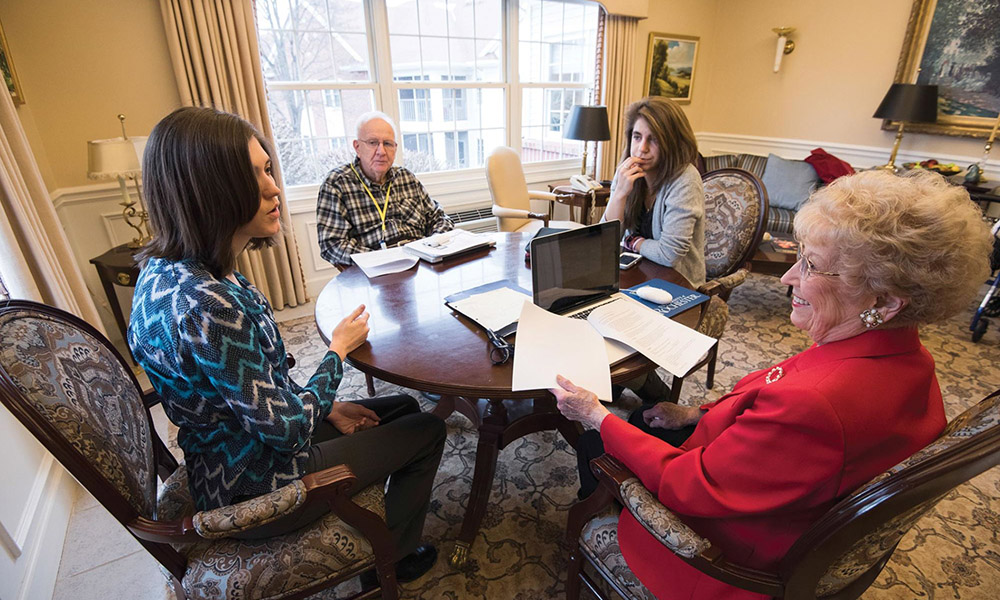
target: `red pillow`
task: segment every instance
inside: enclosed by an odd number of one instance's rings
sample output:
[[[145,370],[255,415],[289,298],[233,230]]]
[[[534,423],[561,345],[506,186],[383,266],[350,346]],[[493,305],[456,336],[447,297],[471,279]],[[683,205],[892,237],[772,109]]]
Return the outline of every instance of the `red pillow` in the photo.
[[[811,155],[803,160],[811,165],[816,171],[818,176],[824,183],[828,184],[840,176],[853,174],[855,171],[850,164],[830,154],[821,148],[818,148],[811,151]]]

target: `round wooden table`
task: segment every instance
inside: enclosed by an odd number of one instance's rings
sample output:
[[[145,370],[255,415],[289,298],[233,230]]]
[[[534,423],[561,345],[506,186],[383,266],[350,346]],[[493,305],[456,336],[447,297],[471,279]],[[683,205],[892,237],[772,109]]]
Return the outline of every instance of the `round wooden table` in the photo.
[[[462,566],[483,518],[490,493],[499,451],[511,442],[527,434],[557,428],[572,446],[581,431],[579,424],[568,421],[556,410],[554,398],[547,390],[511,391],[513,360],[499,366],[490,363],[487,336],[476,324],[445,306],[444,297],[498,280],[511,280],[526,290],[531,290],[531,272],[524,259],[524,248],[532,236],[518,233],[496,233],[497,247],[432,264],[423,261],[406,271],[369,280],[356,265],[345,270],[327,284],[316,300],[315,319],[321,336],[328,345],[332,329],[356,306],[363,303],[370,313],[368,341],[349,355],[346,361],[369,376],[369,394],[374,394],[371,377],[420,391],[443,395],[433,413],[444,419],[456,409],[472,421],[480,431],[476,462],[468,507],[451,561],[454,566]],[[691,284],[674,270],[644,259],[637,267],[620,273],[622,289],[656,277],[688,288]],[[638,354],[613,367],[611,380],[620,383],[655,368],[655,364]],[[679,322],[694,328],[700,317],[700,309],[692,308],[674,318]]]

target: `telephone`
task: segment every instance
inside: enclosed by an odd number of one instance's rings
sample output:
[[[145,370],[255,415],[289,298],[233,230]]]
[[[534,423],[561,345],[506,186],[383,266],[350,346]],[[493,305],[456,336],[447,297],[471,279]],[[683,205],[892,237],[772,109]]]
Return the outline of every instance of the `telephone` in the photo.
[[[603,187],[600,182],[585,175],[572,175],[570,178],[571,187],[575,190],[583,192],[587,192],[599,190]]]

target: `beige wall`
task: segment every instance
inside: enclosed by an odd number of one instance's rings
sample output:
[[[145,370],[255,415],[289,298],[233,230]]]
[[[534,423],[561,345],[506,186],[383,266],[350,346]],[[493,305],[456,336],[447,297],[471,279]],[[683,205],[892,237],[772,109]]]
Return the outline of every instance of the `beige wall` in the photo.
[[[844,0],[835,4],[824,0],[658,0],[648,3],[649,17],[639,22],[634,97],[641,97],[649,31],[699,36],[701,43],[691,104],[684,107],[696,131],[794,139],[890,148],[894,134],[880,130],[880,122],[870,116],[893,79],[912,0]],[[146,135],[158,119],[179,104],[156,0],[3,0],[0,15],[28,102],[18,109],[49,190],[86,185],[86,140],[118,135],[116,113],[128,115],[129,133]],[[982,141],[921,134],[907,134],[902,149],[927,155],[954,154],[976,157],[982,152]],[[780,74],[771,73],[776,37],[770,29],[780,25],[795,26],[796,51],[785,58]]]
[[[780,138],[891,148],[894,133],[880,130],[881,121],[870,117],[893,80],[913,0],[844,0],[835,3],[824,0],[663,0],[650,3],[650,18],[640,22],[636,53],[643,58],[638,68],[636,98],[642,94],[648,32],[653,31],[702,37],[691,104],[685,108],[695,131]],[[904,138],[902,149],[931,156],[949,154],[979,157],[983,147],[983,140],[910,133]],[[770,29],[780,26],[795,26],[796,51],[784,57],[780,73],[774,74],[772,68],[777,36]]]
[[[125,113],[129,135],[146,135],[162,116],[180,104],[169,59],[158,2],[154,0],[4,0],[0,5],[0,16],[26,100],[18,110],[47,187],[51,190],[88,184],[86,146],[87,140],[120,136],[117,113]]]
[[[699,54],[696,59],[694,84],[692,90],[692,102],[683,107],[695,131],[701,131],[707,107],[708,91],[713,75],[713,56],[717,45],[715,32],[718,28],[718,0],[656,0],[649,3],[649,19],[639,20],[636,48],[636,70],[634,75],[635,89],[633,96],[637,99],[645,95],[645,80],[649,33],[654,32],[699,37]]]

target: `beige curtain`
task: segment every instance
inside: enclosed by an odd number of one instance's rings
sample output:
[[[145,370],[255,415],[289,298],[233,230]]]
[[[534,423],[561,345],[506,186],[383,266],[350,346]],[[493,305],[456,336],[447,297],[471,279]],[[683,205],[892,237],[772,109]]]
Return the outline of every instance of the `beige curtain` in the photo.
[[[3,286],[12,298],[38,301],[67,311],[79,316],[106,334],[95,305],[85,283],[39,171],[10,95],[4,88],[0,94],[0,272],[3,276]]]
[[[175,75],[183,104],[193,106],[208,106],[239,114],[255,125],[267,138],[274,139],[266,108],[266,99],[259,55],[252,0],[159,0]],[[281,209],[283,228],[276,245],[262,250],[245,252],[239,257],[237,269],[259,288],[276,310],[289,306],[296,306],[307,301],[304,278],[287,202],[282,202]],[[278,157],[273,156],[276,183],[283,188]]]
[[[603,85],[604,95],[604,102],[608,110],[611,139],[600,146],[598,167],[599,178],[610,179],[614,174],[624,141],[622,127],[622,120],[626,107],[637,98],[631,97],[633,85],[634,60],[639,18],[610,15],[602,10],[603,28],[604,62],[602,71],[607,75]]]

